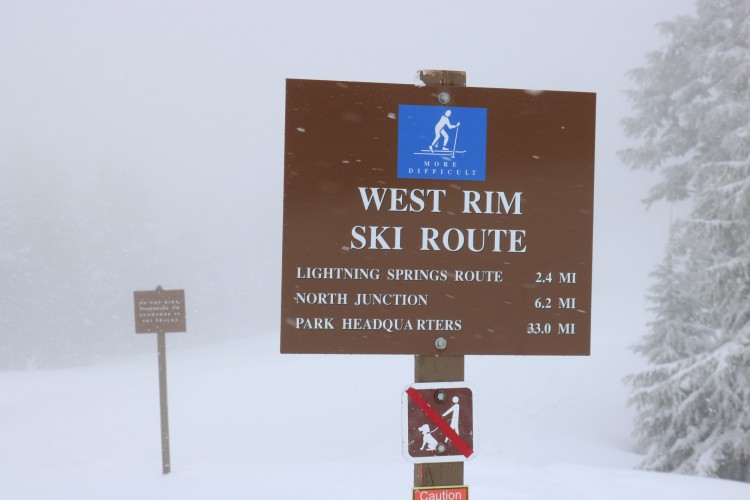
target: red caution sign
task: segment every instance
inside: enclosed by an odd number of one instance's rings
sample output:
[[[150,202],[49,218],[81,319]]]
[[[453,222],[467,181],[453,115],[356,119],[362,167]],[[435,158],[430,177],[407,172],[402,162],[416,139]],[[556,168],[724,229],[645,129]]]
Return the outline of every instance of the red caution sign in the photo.
[[[450,383],[441,383],[413,384],[406,389],[402,396],[403,410],[403,448],[405,459],[415,463],[464,461],[474,457],[473,407],[473,391],[463,382]]]
[[[469,486],[448,486],[446,487],[435,487],[413,488],[413,500],[469,500]]]

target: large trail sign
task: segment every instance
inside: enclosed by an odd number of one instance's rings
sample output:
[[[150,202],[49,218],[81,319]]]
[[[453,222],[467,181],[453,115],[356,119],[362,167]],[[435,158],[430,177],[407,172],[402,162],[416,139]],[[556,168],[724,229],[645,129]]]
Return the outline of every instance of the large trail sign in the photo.
[[[586,93],[297,80],[287,80],[281,324],[281,352],[290,353],[588,355],[590,348],[590,330],[595,118],[595,94]]]

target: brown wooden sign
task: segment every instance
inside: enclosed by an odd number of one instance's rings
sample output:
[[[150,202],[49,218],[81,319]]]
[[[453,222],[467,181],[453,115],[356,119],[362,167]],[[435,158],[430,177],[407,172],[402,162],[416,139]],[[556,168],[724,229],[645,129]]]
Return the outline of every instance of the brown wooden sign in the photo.
[[[591,277],[594,171],[595,93],[400,85],[302,80],[287,80],[281,321],[281,352],[294,353],[587,355],[590,343]]]
[[[136,333],[186,332],[185,303],[184,290],[164,290],[160,289],[153,291],[134,291],[134,298]]]

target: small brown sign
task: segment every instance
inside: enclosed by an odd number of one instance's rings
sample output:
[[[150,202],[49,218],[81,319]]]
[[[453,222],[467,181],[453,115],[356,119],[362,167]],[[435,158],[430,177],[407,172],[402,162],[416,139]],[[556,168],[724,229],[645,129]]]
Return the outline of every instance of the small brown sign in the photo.
[[[153,291],[134,291],[134,297],[135,319],[136,333],[149,333],[186,332],[185,306],[184,290],[164,290],[160,289]]]
[[[404,434],[403,451],[406,459],[415,463],[444,462],[464,461],[474,457],[473,404],[473,391],[463,383],[442,382],[413,384],[406,389],[402,397],[404,412],[402,425]]]
[[[457,87],[425,87],[376,83],[287,80],[283,239],[281,299],[281,351],[287,353],[588,355],[590,350],[595,114],[596,97],[593,93]]]

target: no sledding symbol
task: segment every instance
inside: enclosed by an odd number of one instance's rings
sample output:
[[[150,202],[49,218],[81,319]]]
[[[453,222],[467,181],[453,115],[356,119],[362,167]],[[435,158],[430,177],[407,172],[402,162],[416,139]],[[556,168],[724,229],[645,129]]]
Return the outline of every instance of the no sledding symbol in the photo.
[[[463,382],[439,382],[441,383],[412,384],[402,393],[402,418],[403,452],[406,459],[415,463],[464,461],[474,457],[473,408],[473,394],[471,389]]]

